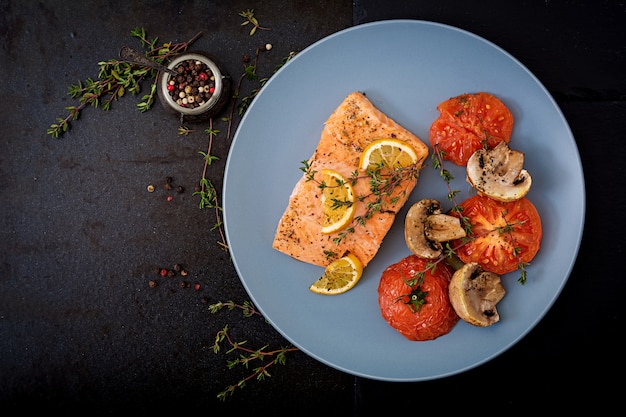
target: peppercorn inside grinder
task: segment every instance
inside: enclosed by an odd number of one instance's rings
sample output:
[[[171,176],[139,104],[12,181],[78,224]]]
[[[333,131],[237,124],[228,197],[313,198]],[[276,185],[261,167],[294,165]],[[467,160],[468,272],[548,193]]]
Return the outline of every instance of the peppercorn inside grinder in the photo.
[[[219,112],[230,98],[230,78],[219,61],[211,55],[200,51],[191,51],[179,55],[171,61],[167,67],[176,73],[161,71],[157,81],[157,87],[158,96],[162,104],[167,111],[178,116],[181,122],[200,122],[208,120]]]

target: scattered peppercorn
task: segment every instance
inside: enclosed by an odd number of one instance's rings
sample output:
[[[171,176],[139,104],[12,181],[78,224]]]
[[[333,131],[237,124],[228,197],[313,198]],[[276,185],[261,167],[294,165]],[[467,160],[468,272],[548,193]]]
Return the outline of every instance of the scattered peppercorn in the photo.
[[[174,277],[176,274],[174,270],[168,270],[167,275],[169,277]]]
[[[188,275],[187,271],[183,269],[183,270],[180,271],[181,276],[186,276]]]
[[[168,270],[164,268],[161,268],[160,273],[161,276],[166,277],[168,274]]]
[[[167,201],[172,201],[173,199],[173,197],[172,196],[168,196],[167,199]]]
[[[196,282],[194,286],[194,288],[197,292],[198,291],[201,289],[201,284]]]
[[[178,187],[177,185],[176,192],[179,193],[183,193],[184,191],[184,187],[179,185]]]
[[[182,268],[180,264],[175,264],[173,268],[176,272],[180,272]]]
[[[154,185],[151,184],[147,186],[147,191],[151,193],[155,191],[155,189]]]
[[[149,286],[150,288],[154,288],[158,285],[157,281],[153,280],[150,280],[149,282]]]

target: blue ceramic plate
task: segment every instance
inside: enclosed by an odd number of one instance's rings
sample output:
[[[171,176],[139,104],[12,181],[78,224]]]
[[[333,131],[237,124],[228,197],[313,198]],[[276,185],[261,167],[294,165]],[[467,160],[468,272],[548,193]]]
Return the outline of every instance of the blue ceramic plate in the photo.
[[[233,140],[226,166],[223,196],[225,230],[236,270],[252,301],[276,329],[290,342],[320,362],[357,376],[386,381],[423,381],[449,376],[474,368],[506,351],[528,333],[546,314],[564,287],[576,259],[584,224],[585,200],[584,178],[575,140],[557,104],[533,74],[508,53],[483,38],[453,27],[424,21],[396,20],[359,25],[334,34],[304,49],[270,79],[245,114]],[[533,186],[527,197],[535,204],[542,218],[543,234],[542,248],[528,269],[528,284],[518,284],[518,272],[502,276],[508,295],[499,303],[500,323],[483,329],[460,321],[450,333],[430,342],[409,342],[382,319],[377,301],[377,288],[383,269],[410,254],[403,238],[403,219],[410,204],[423,198],[436,198],[448,209],[447,190],[434,167],[425,167],[413,193],[355,288],[339,296],[324,296],[309,292],[309,285],[322,275],[323,268],[299,262],[271,248],[277,224],[287,204],[292,188],[302,175],[300,162],[312,156],[325,121],[347,94],[354,91],[364,91],[375,106],[428,143],[429,127],[438,115],[436,107],[441,101],[463,93],[485,91],[500,97],[516,118],[510,146],[526,153],[525,166],[533,177]],[[463,168],[447,164],[455,178],[451,186],[462,191],[459,202],[470,193]]]

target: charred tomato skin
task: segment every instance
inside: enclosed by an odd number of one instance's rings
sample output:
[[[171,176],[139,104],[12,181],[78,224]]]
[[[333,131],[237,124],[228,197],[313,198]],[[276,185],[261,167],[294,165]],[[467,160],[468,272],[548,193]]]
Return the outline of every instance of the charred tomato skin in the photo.
[[[438,264],[433,272],[430,268],[424,274],[424,278],[420,290],[426,292],[425,301],[417,313],[408,303],[409,295],[416,286],[411,287],[405,282],[412,280],[419,272],[427,270],[427,265],[433,261],[424,259],[414,255],[409,255],[398,262],[389,266],[383,271],[378,288],[378,301],[382,316],[388,324],[410,341],[422,341],[433,340],[450,332],[459,319],[449,300],[448,291],[449,283],[454,272],[453,268],[444,263]]]

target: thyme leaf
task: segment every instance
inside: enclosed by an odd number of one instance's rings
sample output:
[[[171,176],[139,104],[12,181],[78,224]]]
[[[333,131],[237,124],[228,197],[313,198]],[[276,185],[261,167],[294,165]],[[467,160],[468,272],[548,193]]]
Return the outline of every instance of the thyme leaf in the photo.
[[[403,275],[402,279],[411,290],[408,294],[403,294],[397,298],[397,302],[401,301],[408,306],[413,313],[419,314],[420,310],[426,303],[426,297],[428,292],[422,290],[422,285],[424,281],[425,271],[421,271],[416,273],[415,277],[409,280],[405,279]]]
[[[270,30],[270,28],[265,27],[261,26],[258,20],[254,15],[254,9],[248,9],[241,12],[238,15],[246,19],[240,25],[243,26],[251,25],[252,27],[250,30],[249,35],[252,36],[256,33],[257,30]]]
[[[68,87],[68,96],[78,101],[78,105],[66,106],[67,116],[57,118],[47,129],[47,134],[57,139],[70,128],[70,122],[78,120],[82,110],[88,107],[100,108],[104,111],[110,110],[112,103],[129,93],[134,96],[138,95],[141,91],[141,84],[148,79],[153,78],[148,93],[143,95],[137,105],[137,109],[142,113],[152,109],[157,91],[157,70],[114,59],[98,62],[98,79],[88,78]],[[145,29],[137,27],[131,31],[131,36],[138,38],[145,50],[146,56],[160,63],[185,51],[201,34],[196,34],[190,41],[178,43],[166,43],[157,46],[158,38],[148,39]]]
[[[227,368],[232,369],[239,366],[249,369],[252,364],[261,363],[263,364],[252,368],[252,372],[237,382],[228,386],[222,391],[217,394],[218,399],[224,401],[238,390],[244,388],[247,382],[254,379],[261,381],[271,376],[268,369],[275,365],[284,365],[286,362],[287,354],[299,350],[298,348],[291,345],[283,346],[273,350],[268,350],[269,345],[265,345],[258,349],[246,348],[247,341],[235,341],[231,336],[229,332],[229,326],[227,325],[216,334],[212,348],[213,352],[217,354],[220,352],[224,343],[228,345],[226,354],[236,353],[235,358],[227,360]],[[232,310],[236,308],[242,310],[245,317],[251,317],[255,315],[261,316],[252,303],[247,301],[242,306],[230,301],[228,302],[219,302],[209,306],[209,310],[213,313],[220,311],[225,308]]]
[[[451,188],[450,183],[454,178],[444,166],[443,161],[445,155],[444,151],[440,150],[436,143],[434,147],[434,152],[431,157],[431,161],[433,168],[439,170],[440,176],[445,182],[448,189],[448,199],[453,202],[453,206],[450,210],[451,213],[456,213],[460,219],[462,225],[466,232],[467,237],[460,240],[462,243],[455,248],[451,248],[447,246],[446,250],[435,263],[443,259],[455,256],[456,250],[480,236],[484,236],[494,232],[501,234],[506,234],[513,246],[513,255],[518,259],[518,271],[520,271],[520,276],[517,281],[522,285],[526,283],[527,279],[527,274],[526,267],[530,264],[521,261],[521,248],[519,247],[513,234],[516,226],[522,225],[525,221],[519,221],[511,223],[506,219],[507,211],[500,213],[506,225],[496,227],[481,234],[475,235],[472,230],[472,225],[468,217],[462,215],[463,209],[456,201],[456,197],[459,191]]]
[[[400,188],[407,180],[416,179],[419,175],[420,168],[417,163],[408,166],[391,169],[382,165],[370,168],[361,176],[357,170],[350,174],[349,182],[353,185],[360,181],[368,181],[368,193],[356,195],[355,200],[365,203],[366,210],[363,215],[354,217],[349,227],[340,232],[333,239],[334,244],[339,244],[355,231],[355,226],[362,226],[377,213],[381,213],[391,209],[401,198],[406,196],[406,189]],[[316,182],[319,188],[325,188],[331,186],[340,186],[344,184],[338,180],[338,185],[329,185],[316,178],[317,171],[313,169],[309,160],[303,160],[300,169],[304,174],[306,181]],[[333,201],[333,207],[336,208],[353,203],[347,201]]]

